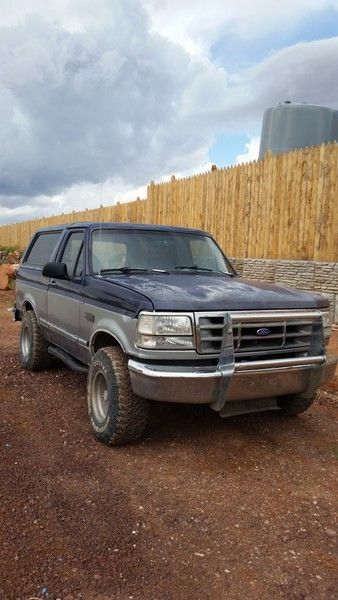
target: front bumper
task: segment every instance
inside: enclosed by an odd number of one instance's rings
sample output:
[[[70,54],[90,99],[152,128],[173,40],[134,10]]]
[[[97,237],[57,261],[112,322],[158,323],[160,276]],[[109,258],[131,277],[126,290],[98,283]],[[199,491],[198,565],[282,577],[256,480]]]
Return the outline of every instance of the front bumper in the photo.
[[[254,362],[236,365],[225,394],[224,403],[267,398],[289,394],[297,394],[306,393],[309,389],[313,390],[331,379],[334,375],[338,357],[327,353],[326,357],[318,356],[293,359]],[[202,404],[215,404],[218,398],[223,374],[215,367],[192,367],[160,365],[150,365],[130,358],[128,364],[133,391],[139,396],[153,400],[179,403]],[[313,385],[313,373],[316,373],[314,387]]]

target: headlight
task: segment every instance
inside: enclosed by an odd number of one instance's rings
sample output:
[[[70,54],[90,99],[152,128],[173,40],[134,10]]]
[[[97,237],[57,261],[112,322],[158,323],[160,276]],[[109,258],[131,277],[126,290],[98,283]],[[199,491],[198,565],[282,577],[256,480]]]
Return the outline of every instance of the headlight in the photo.
[[[138,321],[136,344],[138,347],[148,349],[166,349],[170,350],[181,349],[191,349],[195,347],[194,342],[192,324],[190,317],[185,315],[140,314]]]
[[[320,310],[321,314],[323,323],[324,334],[324,338],[326,339],[330,337],[332,330],[332,324],[331,313],[330,309],[326,309],[328,310]]]

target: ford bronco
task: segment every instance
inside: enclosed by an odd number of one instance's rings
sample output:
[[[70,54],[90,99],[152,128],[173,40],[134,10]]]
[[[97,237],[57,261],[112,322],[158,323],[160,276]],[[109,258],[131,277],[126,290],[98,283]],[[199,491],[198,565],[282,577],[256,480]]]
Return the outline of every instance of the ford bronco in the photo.
[[[317,388],[334,375],[337,358],[326,351],[331,331],[329,304],[325,297],[240,278],[213,238],[206,232],[193,229],[152,225],[83,222],[39,230],[34,235],[25,252],[17,275],[15,319],[21,321],[20,348],[21,365],[26,369],[34,371],[47,368],[58,358],[73,369],[88,374],[88,411],[91,425],[99,441],[114,445],[129,442],[140,437],[146,426],[149,400],[201,404],[208,404],[222,416],[277,409],[283,415],[295,415],[304,411],[314,402]]]

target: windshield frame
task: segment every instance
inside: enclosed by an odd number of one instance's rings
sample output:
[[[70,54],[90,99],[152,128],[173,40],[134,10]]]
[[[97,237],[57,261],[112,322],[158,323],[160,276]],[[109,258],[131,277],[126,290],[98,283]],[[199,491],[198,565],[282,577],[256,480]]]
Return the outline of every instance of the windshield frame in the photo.
[[[172,274],[177,274],[181,273],[190,274],[202,273],[206,275],[212,275],[216,274],[228,276],[237,276],[237,272],[213,236],[207,232],[194,231],[190,230],[185,231],[175,230],[171,231],[169,230],[162,233],[175,235],[203,237],[207,237],[213,242],[223,258],[228,272],[224,272],[216,270],[210,271],[195,269],[166,269],[165,272]],[[145,233],[161,233],[160,229],[153,228],[145,229],[147,228],[138,229],[126,227],[121,228],[115,227],[107,227],[105,222],[102,228],[98,226],[94,227],[90,230],[88,249],[88,260],[89,274],[93,276],[97,276],[101,273],[95,273],[93,269],[92,258],[92,250],[93,234],[98,231],[106,232],[110,232],[114,231],[118,233],[127,233],[132,232],[132,234],[137,233],[141,235]],[[155,274],[162,273],[162,269],[157,270],[155,269],[149,269],[147,273]],[[126,276],[129,274],[116,271],[112,274]],[[129,267],[133,268],[133,265],[126,265]],[[109,275],[107,271],[104,275]],[[135,266],[135,273],[137,269]]]

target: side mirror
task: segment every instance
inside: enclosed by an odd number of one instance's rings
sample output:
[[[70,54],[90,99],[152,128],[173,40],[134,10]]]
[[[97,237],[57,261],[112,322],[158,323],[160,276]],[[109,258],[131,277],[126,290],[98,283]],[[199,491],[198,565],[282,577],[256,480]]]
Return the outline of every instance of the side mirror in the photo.
[[[57,279],[61,279],[65,280],[69,279],[67,269],[67,265],[64,263],[54,262],[50,262],[46,264],[45,264],[42,270],[42,274],[43,276],[52,278]]]

